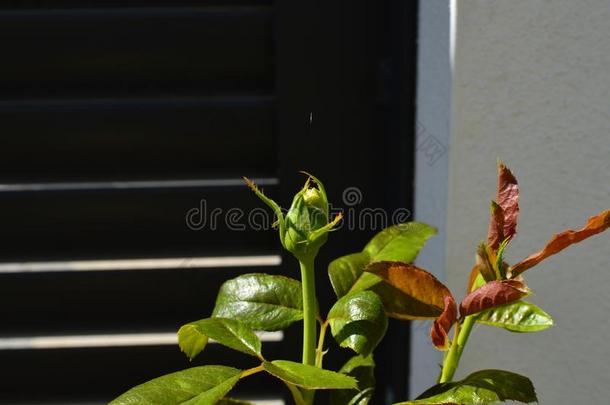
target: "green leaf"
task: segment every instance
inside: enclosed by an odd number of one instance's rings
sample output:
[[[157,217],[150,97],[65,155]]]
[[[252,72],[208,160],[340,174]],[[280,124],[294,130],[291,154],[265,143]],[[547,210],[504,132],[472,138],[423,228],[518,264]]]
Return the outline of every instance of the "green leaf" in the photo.
[[[264,362],[263,367],[268,373],[288,383],[308,389],[357,389],[357,381],[352,377],[332,371],[322,369],[312,366],[285,360],[276,360],[272,362]]]
[[[262,274],[247,274],[227,281],[220,288],[213,313],[214,317],[228,318],[238,320],[255,330],[275,331],[284,329],[293,323],[303,319],[301,283],[293,279],[281,276]]]
[[[200,332],[197,328],[190,325],[183,325],[178,332],[178,343],[181,350],[191,360],[201,353],[208,343],[209,337]]]
[[[331,329],[332,334],[341,347],[348,347],[352,349],[357,353],[366,356],[371,353],[383,337],[386,331],[388,323],[387,318],[382,301],[373,291],[362,291],[357,293],[346,295],[336,302],[329,312],[328,319]]]
[[[223,345],[233,349],[262,359],[261,348],[261,342],[257,335],[246,325],[236,320],[223,318],[208,318],[187,324],[181,327],[178,333],[178,339],[181,350],[191,359],[199,353],[202,339],[206,337],[213,339]]]
[[[207,391],[202,393],[188,401],[185,402],[181,405],[214,405],[230,391],[240,379],[240,374],[226,380],[213,388]]]
[[[365,247],[363,251],[367,253],[370,258],[370,262],[385,261],[398,261],[406,263],[412,262],[415,258],[428,239],[438,233],[435,228],[423,223],[413,222],[409,222],[388,227],[376,235]]]
[[[531,303],[523,301],[518,301],[502,306],[488,309],[477,315],[476,321],[483,324],[494,326],[505,329],[512,332],[518,332],[522,333],[542,331],[553,326],[553,320],[550,315],[537,306]]]
[[[369,275],[365,283],[357,283],[363,274],[365,267],[370,263],[383,260],[398,261],[409,263],[413,261],[427,240],[436,233],[436,229],[426,224],[415,222],[409,222],[388,227],[373,237],[361,252],[341,257],[330,263],[328,270],[330,280],[337,297],[341,297],[350,292],[360,291],[380,281]]]
[[[375,383],[374,370],[375,364],[372,355],[365,357],[359,355],[351,358],[342,367],[339,372],[353,377],[358,381],[358,389],[353,389],[333,390],[330,394],[330,405],[346,405],[350,404],[365,405],[369,403],[374,391]]]
[[[233,398],[226,397],[219,400],[216,405],[256,405],[250,402],[241,400]]]
[[[348,294],[353,287],[363,273],[363,269],[369,264],[370,259],[368,254],[361,252],[344,256],[334,260],[329,264],[328,271],[332,286],[338,298]]]
[[[225,395],[235,384],[239,378],[241,371],[230,367],[210,365],[191,368],[162,376],[146,382],[131,389],[112,401],[108,405],[150,405],[154,404],[171,405],[191,405],[195,404],[202,405],[212,405],[219,398]],[[196,402],[189,402],[200,396]],[[226,390],[223,394],[216,398],[217,395]],[[203,395],[210,391],[209,395]]]
[[[460,381],[437,384],[419,396],[416,400],[403,402],[394,405],[407,405],[424,404],[428,405],[451,404],[462,404],[483,405],[512,400],[526,403],[537,402],[537,397],[532,383],[527,377],[511,372],[500,370],[482,370],[472,374]]]

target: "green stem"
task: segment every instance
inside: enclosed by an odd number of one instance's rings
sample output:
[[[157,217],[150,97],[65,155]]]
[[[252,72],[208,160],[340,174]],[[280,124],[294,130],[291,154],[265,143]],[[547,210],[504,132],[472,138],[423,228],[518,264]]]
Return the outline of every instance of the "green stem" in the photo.
[[[325,353],[324,350],[324,343],[326,332],[328,325],[328,321],[320,322],[320,332],[318,341],[318,345],[316,351],[316,361],[315,363],[316,367],[322,368],[323,362],[323,358]]]
[[[315,366],[316,358],[316,302],[315,285],[314,258],[300,261],[303,301],[303,338],[302,361],[303,364]],[[302,390],[303,398],[306,404],[309,405],[313,403],[315,390]]]
[[[285,384],[291,393],[296,405],[307,405],[300,390],[295,386],[291,383],[285,382]]]
[[[459,364],[460,359],[473,327],[476,321],[476,316],[467,316],[464,320],[462,325],[456,322],[455,333],[450,350],[444,360],[441,375],[439,379],[439,383],[447,382],[452,380]]]
[[[300,262],[302,283],[303,305],[303,328],[303,340],[302,363],[308,365],[315,365],[316,355],[316,306],[315,283],[315,277],[313,259]]]

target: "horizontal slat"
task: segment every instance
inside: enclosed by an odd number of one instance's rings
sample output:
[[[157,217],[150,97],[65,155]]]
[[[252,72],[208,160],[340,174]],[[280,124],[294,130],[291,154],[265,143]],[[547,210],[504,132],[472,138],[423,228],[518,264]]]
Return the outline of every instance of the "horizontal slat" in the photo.
[[[0,352],[0,358],[4,369],[11,373],[0,380],[0,404],[43,403],[53,402],[70,403],[78,399],[82,403],[107,402],[133,386],[161,375],[191,367],[206,364],[220,364],[244,368],[257,366],[257,361],[251,357],[217,345],[211,345],[191,363],[175,346],[158,346],[107,348],[35,350],[15,350]],[[281,383],[272,377],[261,373],[240,381],[232,395],[243,397],[264,395],[268,397],[283,396],[285,389]],[[263,352],[269,359],[282,358],[281,343],[269,342],[264,344]]]
[[[213,97],[209,98],[195,98],[107,100],[0,101],[0,131],[3,135],[2,148],[4,157],[0,161],[0,182],[28,182],[82,180],[114,180],[148,178],[164,179],[219,176],[268,175],[275,169],[274,140],[274,116],[271,97]]]
[[[55,336],[37,336],[5,338],[0,338],[0,350],[19,350],[32,349],[32,350],[107,347],[153,346],[173,345],[177,345],[178,341],[176,331],[161,333],[143,333],[121,334],[87,335]],[[280,330],[279,332],[257,332],[258,337],[264,342],[280,342],[283,338],[283,334]],[[208,344],[217,344],[211,339]]]
[[[0,66],[0,86],[3,98],[17,98],[86,96],[148,94],[196,94],[248,92],[271,93],[273,85],[272,9],[265,7],[193,8],[135,8],[0,11],[0,46],[3,51],[3,62]]]
[[[291,275],[279,266],[250,267],[196,268],[186,263],[183,268],[157,270],[45,273],[17,273],[0,275],[0,318],[2,322],[0,337],[17,337],[43,335],[69,335],[146,332],[177,331],[180,326],[188,322],[208,317],[213,309],[218,289],[226,280],[243,274],[260,272]]]
[[[57,8],[100,8],[112,6],[113,7],[150,7],[169,6],[173,7],[188,6],[225,6],[252,6],[269,5],[273,4],[273,0],[123,0],[112,2],[105,0],[25,0],[4,0],[0,5],[0,10],[5,9],[24,9]]]
[[[14,192],[57,191],[76,191],[93,190],[116,189],[163,189],[194,188],[217,187],[227,187],[244,186],[244,178],[229,178],[219,179],[215,179],[170,180],[152,180],[130,181],[114,181],[110,182],[96,181],[92,182],[40,183],[0,184],[0,193]],[[279,185],[278,178],[259,178],[251,176],[253,181],[260,186]]]
[[[269,230],[258,230],[248,225],[248,214],[258,211],[257,224],[263,224],[262,217],[269,224],[273,219],[257,198],[245,186],[229,187],[134,189],[117,189],[19,192],[0,193],[0,210],[4,213],[0,243],[0,261],[9,262],[60,259],[78,260],[89,259],[202,256],[275,254],[278,245],[276,232]],[[267,187],[266,191],[273,195],[274,187]],[[190,229],[187,225],[187,215],[190,211]]]
[[[89,271],[143,270],[156,269],[208,268],[267,266],[281,265],[281,255],[267,255],[265,256],[242,256],[208,257],[168,258],[129,259],[119,260],[93,260],[71,261],[29,262],[0,263],[0,274],[23,273],[58,272]]]

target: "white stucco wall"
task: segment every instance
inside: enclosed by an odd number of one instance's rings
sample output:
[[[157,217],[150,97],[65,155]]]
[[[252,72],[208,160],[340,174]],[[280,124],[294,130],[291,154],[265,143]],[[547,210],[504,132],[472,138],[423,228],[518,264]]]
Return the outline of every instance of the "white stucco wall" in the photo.
[[[542,247],[552,234],[568,228],[578,228],[593,214],[610,207],[610,0],[457,0],[457,11],[452,104],[451,137],[449,151],[449,193],[447,209],[446,254],[446,278],[450,286],[461,296],[477,242],[485,238],[489,203],[495,192],[495,161],[499,156],[513,169],[520,183],[521,193],[518,235],[508,251],[508,260],[513,263]],[[557,326],[539,334],[513,334],[484,326],[477,326],[466,350],[458,377],[480,368],[500,368],[527,374],[535,383],[541,404],[609,404],[610,398],[610,232],[586,241],[548,260],[524,274],[535,294],[531,300],[554,316]]]

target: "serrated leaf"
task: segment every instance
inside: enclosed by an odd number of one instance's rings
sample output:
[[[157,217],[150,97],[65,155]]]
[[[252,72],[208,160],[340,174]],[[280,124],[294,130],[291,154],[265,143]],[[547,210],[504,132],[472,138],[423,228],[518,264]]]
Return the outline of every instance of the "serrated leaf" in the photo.
[[[483,311],[476,317],[476,321],[480,323],[501,328],[513,332],[525,333],[542,331],[554,325],[551,316],[537,306],[531,303],[523,301],[518,301],[509,304]]]
[[[357,389],[357,381],[352,377],[346,375],[312,366],[285,360],[276,360],[271,362],[264,362],[263,367],[268,373],[288,383],[308,389]]]
[[[537,402],[537,397],[532,383],[527,377],[507,371],[490,369],[478,371],[460,381],[437,384],[422,394],[415,400],[403,402],[394,405],[411,405],[422,404],[429,405],[452,404],[462,404],[483,405],[512,400],[526,403]]]
[[[174,405],[196,404],[201,405],[211,405],[215,402],[204,402],[213,399],[219,393],[225,390],[229,391],[239,378],[241,370],[230,367],[209,365],[191,368],[162,376],[139,385],[129,390],[109,403],[109,405],[149,405],[153,404]],[[202,402],[188,402],[199,396]],[[209,396],[203,395],[212,390]],[[216,400],[226,394],[226,392],[221,395]]]
[[[436,233],[436,229],[426,224],[415,222],[409,222],[388,227],[373,237],[361,252],[341,257],[330,263],[328,270],[331,283],[336,294],[339,298],[351,292],[360,291],[368,287],[359,282],[361,277],[368,277],[363,275],[364,269],[369,263],[385,260],[398,261],[409,263],[413,261],[427,240]],[[376,283],[374,278],[368,278],[367,283]]]
[[[516,233],[519,210],[518,200],[519,198],[519,188],[517,180],[511,171],[500,161],[498,163],[498,185],[496,201],[501,208],[504,216],[503,225],[503,235],[502,240],[511,240]]]
[[[463,317],[477,313],[490,308],[499,306],[519,300],[532,293],[527,286],[520,280],[495,280],[487,283],[464,297],[460,305],[460,315]]]
[[[365,357],[359,355],[353,357],[346,362],[339,371],[342,374],[348,375],[356,378],[358,385],[358,389],[353,389],[333,390],[330,394],[330,405],[347,405],[352,404],[365,405],[369,403],[374,392],[375,382],[374,370],[375,364],[372,355]],[[366,390],[366,394],[360,395],[365,392]]]
[[[366,356],[371,353],[384,336],[387,329],[388,322],[382,301],[373,291],[362,291],[356,293],[347,295],[338,300],[328,313],[328,319],[333,337],[341,347],[346,347],[350,348],[359,354]]]
[[[197,328],[187,325],[183,325],[179,330],[177,334],[179,347],[184,354],[191,360],[204,350],[209,340],[208,336],[200,332]]]
[[[181,327],[178,333],[178,339],[181,350],[191,359],[198,354],[197,349],[200,347],[199,340],[196,336],[207,337],[213,339],[219,343],[230,348],[262,359],[261,348],[261,341],[251,328],[240,322],[233,319],[221,318],[209,318],[190,323]]]
[[[441,315],[445,307],[444,301],[446,296],[451,295],[449,289],[428,272],[415,266],[398,262],[377,262],[368,266],[365,270],[381,278],[384,282],[374,286],[372,290],[380,296],[388,316],[400,319],[434,319]]]
[[[255,330],[275,331],[284,329],[293,323],[303,319],[301,283],[293,279],[281,276],[262,274],[245,274],[225,282],[220,288],[212,316],[238,320]]]
[[[430,333],[432,342],[436,349],[443,351],[449,350],[449,341],[448,334],[452,326],[455,322],[457,318],[457,306],[454,299],[451,295],[445,296],[445,307],[443,312],[433,323]]]
[[[571,245],[602,232],[610,227],[610,210],[606,210],[597,215],[590,218],[582,229],[578,230],[567,230],[555,235],[542,250],[527,257],[527,258],[511,267],[510,271],[511,277],[515,277],[530,268],[536,265],[548,257],[557,253]]]

